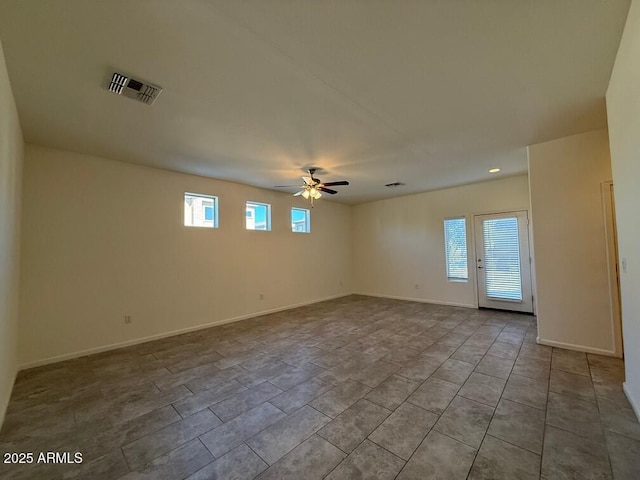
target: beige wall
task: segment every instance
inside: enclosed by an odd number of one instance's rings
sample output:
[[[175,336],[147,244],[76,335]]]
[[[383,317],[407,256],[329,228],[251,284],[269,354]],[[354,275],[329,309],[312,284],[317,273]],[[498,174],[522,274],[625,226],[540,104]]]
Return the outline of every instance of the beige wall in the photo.
[[[602,182],[611,179],[607,130],[598,130],[535,145],[529,147],[529,171],[534,244],[536,255],[537,295],[539,342],[545,344],[612,355],[616,353],[615,348],[614,324],[611,315],[610,293],[602,197]]]
[[[625,391],[637,414],[640,419],[640,206],[640,61],[640,2],[633,0],[607,93],[607,102],[611,157],[615,193],[618,234],[619,257],[626,259],[626,272],[621,268],[621,286],[623,329],[626,374]]]
[[[24,294],[20,306],[20,361],[23,366],[156,336],[351,293],[351,206],[321,200],[311,212],[311,235],[293,234],[290,225],[290,206],[309,206],[304,200],[288,194],[51,149],[27,145],[24,174],[22,283]],[[216,195],[220,201],[219,230],[183,226],[183,196],[185,191]],[[245,200],[272,203],[272,232],[248,231],[244,229]],[[133,324],[124,325],[124,315],[132,315]]]
[[[430,302],[473,307],[477,306],[472,230],[473,214],[529,209],[528,177],[524,175],[362,204],[354,206],[354,271],[355,291],[363,294],[411,299]],[[466,216],[470,277],[468,282],[450,282],[446,279],[443,222],[445,217]]]
[[[17,370],[18,362],[17,342],[18,336],[18,301],[20,242],[20,213],[23,153],[23,140],[16,108],[6,68],[2,46],[0,43],[0,426],[3,420]]]

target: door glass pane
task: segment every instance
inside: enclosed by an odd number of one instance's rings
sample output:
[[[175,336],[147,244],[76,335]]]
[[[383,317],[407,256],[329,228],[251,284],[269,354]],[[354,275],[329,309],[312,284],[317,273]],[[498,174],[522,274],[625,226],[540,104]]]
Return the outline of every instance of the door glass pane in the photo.
[[[490,298],[505,300],[522,301],[521,273],[517,216],[509,218],[503,218],[483,220],[484,252],[484,265],[486,284],[486,295]]]

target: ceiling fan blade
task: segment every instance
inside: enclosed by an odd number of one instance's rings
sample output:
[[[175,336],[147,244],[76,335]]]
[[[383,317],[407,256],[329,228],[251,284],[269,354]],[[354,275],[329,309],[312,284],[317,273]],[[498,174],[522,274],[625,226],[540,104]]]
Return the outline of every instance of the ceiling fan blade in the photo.
[[[349,185],[349,182],[347,181],[337,181],[335,182],[328,182],[321,184],[324,186],[334,186],[345,185]]]
[[[303,195],[301,194],[305,191],[303,190],[301,190],[293,194],[293,196],[298,196]]]
[[[301,186],[299,185],[277,185],[272,188],[298,188]]]
[[[316,187],[321,191],[330,194],[334,194],[339,193],[335,190],[330,189],[323,187]]]

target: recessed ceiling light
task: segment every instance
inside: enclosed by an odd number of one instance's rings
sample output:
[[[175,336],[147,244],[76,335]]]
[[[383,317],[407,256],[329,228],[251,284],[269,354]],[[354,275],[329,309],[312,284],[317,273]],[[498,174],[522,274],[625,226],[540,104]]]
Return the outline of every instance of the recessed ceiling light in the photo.
[[[501,169],[499,168],[491,168],[489,171],[489,173],[497,173],[501,171]]]

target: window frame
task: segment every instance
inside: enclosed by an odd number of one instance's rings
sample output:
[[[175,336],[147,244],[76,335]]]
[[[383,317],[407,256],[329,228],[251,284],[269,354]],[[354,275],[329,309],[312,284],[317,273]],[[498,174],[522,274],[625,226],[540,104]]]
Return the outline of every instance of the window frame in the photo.
[[[245,225],[245,230],[250,231],[271,231],[272,227],[271,214],[271,204],[260,202],[247,200],[245,203],[244,217]],[[248,228],[246,218],[247,220],[247,211],[249,208],[249,206],[266,207],[266,228],[262,229],[252,228]],[[254,227],[255,225],[255,219],[256,215],[254,213]]]
[[[215,229],[219,228],[218,214],[219,208],[219,200],[217,196],[192,192],[184,192],[183,199],[183,224],[185,227],[206,228],[210,228]],[[204,212],[206,208],[211,207],[213,214],[212,221],[206,220],[206,222],[211,222],[211,225],[186,224],[186,201],[187,197],[195,197],[212,201],[212,206],[206,205],[202,205],[203,221],[204,222],[205,213]],[[191,220],[193,222],[193,211]]]
[[[292,233],[302,233],[307,234],[311,233],[310,216],[310,209],[306,209],[301,207],[291,207],[290,213],[291,229]],[[294,225],[293,214],[294,210],[304,212],[304,230],[295,230]]]
[[[459,283],[465,283],[469,281],[469,242],[468,235],[467,218],[464,216],[448,217],[444,218],[443,224],[444,234],[445,265],[445,272],[448,282]],[[464,249],[466,272],[466,276],[451,275],[451,271],[453,266],[448,245],[449,235],[448,222],[458,221],[463,219],[464,225]]]

